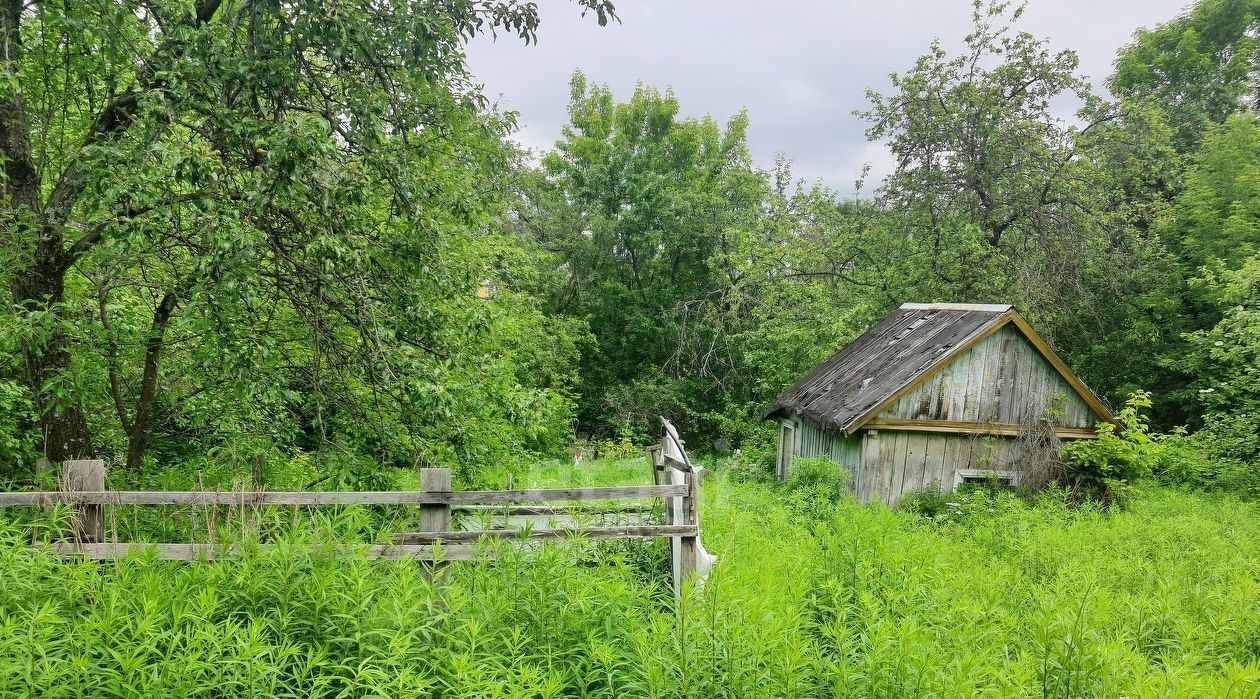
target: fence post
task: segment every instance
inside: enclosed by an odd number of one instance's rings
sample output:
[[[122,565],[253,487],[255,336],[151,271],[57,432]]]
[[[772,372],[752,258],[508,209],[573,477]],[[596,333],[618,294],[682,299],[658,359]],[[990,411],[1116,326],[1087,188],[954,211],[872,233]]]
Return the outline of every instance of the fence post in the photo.
[[[675,566],[676,576],[674,583],[676,597],[680,597],[682,593],[683,583],[687,578],[695,574],[697,567],[697,548],[698,538],[695,534],[679,537],[678,556],[679,560]],[[694,526],[698,524],[697,501],[697,475],[692,471],[683,471],[686,494],[682,496],[681,519],[683,524]]]
[[[52,462],[44,456],[37,457],[34,471],[36,488],[42,490],[47,488],[49,484],[48,480],[54,472]]]
[[[426,504],[420,505],[420,525],[423,532],[440,532],[449,531],[452,514],[452,507],[450,502],[444,503]],[[450,469],[442,468],[426,468],[421,470],[421,490],[427,493],[450,493],[452,489],[452,475]]]
[[[101,492],[105,491],[106,469],[104,460],[69,460],[62,462],[62,468],[60,488],[66,493],[83,492]],[[76,542],[104,542],[104,505],[75,505],[75,523]]]

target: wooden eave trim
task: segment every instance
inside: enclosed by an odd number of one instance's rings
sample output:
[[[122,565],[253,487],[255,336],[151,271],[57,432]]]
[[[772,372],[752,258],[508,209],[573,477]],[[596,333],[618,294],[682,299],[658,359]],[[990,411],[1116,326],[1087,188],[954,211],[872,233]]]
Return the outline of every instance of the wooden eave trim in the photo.
[[[1096,413],[1106,421],[1116,425],[1117,421],[1113,414],[1101,400],[1070,370],[1049,345],[1017,312],[1011,311],[1011,321],[1042,355],[1056,370],[1060,375]]]
[[[903,396],[921,385],[943,368],[979,343],[992,335],[1012,320],[1015,313],[1013,309],[1004,312],[985,325],[970,338],[943,355],[923,372],[883,400],[841,428],[843,435],[849,436],[866,425],[872,419]]]
[[[878,418],[867,421],[863,427],[870,430],[883,429],[898,431],[909,431],[972,435],[1021,436],[1030,432],[1026,426],[1012,423],[980,423],[960,421],[936,420],[922,420],[891,418]],[[1097,431],[1092,428],[1056,427],[1053,432],[1061,439],[1090,439],[1097,438]]]

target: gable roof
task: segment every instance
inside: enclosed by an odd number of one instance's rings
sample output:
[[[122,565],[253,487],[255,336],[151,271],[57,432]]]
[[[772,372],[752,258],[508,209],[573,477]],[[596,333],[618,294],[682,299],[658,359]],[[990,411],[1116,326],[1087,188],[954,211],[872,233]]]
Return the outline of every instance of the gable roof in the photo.
[[[1008,324],[1012,324],[1102,419],[1114,422],[1114,416],[1102,401],[1072,373],[1048,345],[1009,304],[934,304],[906,303],[830,357],[777,397],[765,414],[766,418],[786,414],[806,416],[827,427],[851,434],[901,396],[982,340]]]

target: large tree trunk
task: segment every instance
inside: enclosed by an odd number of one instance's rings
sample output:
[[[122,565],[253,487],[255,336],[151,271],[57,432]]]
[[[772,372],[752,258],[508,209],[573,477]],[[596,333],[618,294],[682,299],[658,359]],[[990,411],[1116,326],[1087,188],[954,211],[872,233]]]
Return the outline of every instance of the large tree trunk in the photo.
[[[17,245],[32,244],[30,263],[13,275],[13,300],[29,313],[60,312],[60,305],[64,300],[64,280],[66,268],[62,246],[64,230],[60,224],[49,225],[42,211],[41,180],[33,158],[22,90],[11,87],[0,96],[0,151],[3,155],[5,175],[4,192],[7,205],[0,214]],[[49,390],[70,368],[68,337],[54,326],[54,330],[42,344],[27,343],[22,349],[26,371],[26,380],[38,408],[45,455],[53,461],[90,456],[91,444],[84,414],[77,401],[58,401]],[[22,53],[20,26],[22,3],[18,0],[5,0],[0,6],[0,49],[8,79],[16,84]]]
[[[70,368],[69,338],[55,325],[43,343],[27,342],[22,348],[27,384],[34,399],[39,416],[44,452],[47,458],[55,463],[65,460],[92,456],[91,440],[84,412],[77,398],[59,397],[58,385]],[[38,250],[30,270],[17,274],[14,283],[14,297],[27,313],[62,313],[60,305],[64,300],[64,272],[58,259],[50,260]]]

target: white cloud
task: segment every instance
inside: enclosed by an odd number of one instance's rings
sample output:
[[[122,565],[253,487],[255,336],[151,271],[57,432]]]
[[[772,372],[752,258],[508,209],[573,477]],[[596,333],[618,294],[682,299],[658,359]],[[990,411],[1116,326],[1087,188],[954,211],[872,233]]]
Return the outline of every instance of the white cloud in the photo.
[[[771,2],[760,0],[620,0],[616,5],[623,22],[600,28],[589,15],[585,20],[572,0],[538,0],[542,16],[538,45],[526,47],[513,38],[477,39],[469,50],[471,66],[491,98],[499,98],[503,107],[520,112],[520,141],[532,147],[547,147],[557,139],[566,120],[569,75],[580,67],[592,81],[608,83],[619,96],[628,96],[637,82],[674,88],[686,115],[711,114],[721,122],[745,106],[750,114],[749,146],[760,165],[769,166],[778,152],[789,156],[801,177],[820,177],[840,192],[849,192],[864,163],[872,163],[872,182],[892,167],[886,151],[864,139],[864,124],[850,112],[866,106],[865,88],[888,89],[887,73],[906,70],[937,36],[948,47],[957,46],[970,26],[970,0],[900,0],[881,2],[802,0]],[[1081,70],[1098,83],[1107,76],[1116,51],[1138,28],[1167,20],[1179,12],[1185,0],[1031,0],[1020,28],[1051,39],[1053,47],[1075,49],[1081,57]]]

